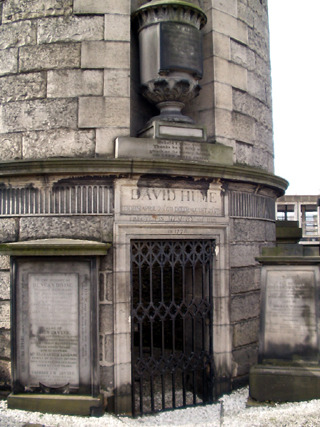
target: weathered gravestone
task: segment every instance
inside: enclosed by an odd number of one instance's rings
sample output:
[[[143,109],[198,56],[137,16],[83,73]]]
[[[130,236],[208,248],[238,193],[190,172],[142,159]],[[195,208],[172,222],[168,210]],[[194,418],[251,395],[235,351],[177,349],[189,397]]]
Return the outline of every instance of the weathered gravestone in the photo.
[[[3,245],[1,249],[15,255],[12,259],[12,301],[13,329],[12,334],[13,392],[8,398],[8,408],[14,408],[83,415],[96,414],[102,412],[102,400],[100,396],[97,359],[98,343],[97,315],[96,262],[95,255],[106,252],[106,245],[92,242],[89,250],[88,242],[74,241],[67,239],[43,240]],[[35,256],[39,250],[42,256]]]
[[[316,256],[304,256],[302,247],[297,244],[291,244],[286,243],[272,249],[265,249],[262,256],[259,260],[263,264],[262,271],[261,325],[260,334],[259,364],[252,368],[250,374],[250,394],[252,398],[261,401],[269,400],[274,401],[292,401],[307,400],[320,397],[319,338],[319,303],[320,279],[319,270],[320,258]]]

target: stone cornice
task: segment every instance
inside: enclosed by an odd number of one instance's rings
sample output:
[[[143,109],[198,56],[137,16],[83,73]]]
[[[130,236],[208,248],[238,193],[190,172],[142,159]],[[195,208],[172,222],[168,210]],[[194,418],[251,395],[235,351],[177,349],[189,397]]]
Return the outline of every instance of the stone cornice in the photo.
[[[180,0],[154,0],[144,4],[132,13],[132,20],[139,19],[140,30],[144,26],[163,21],[174,21],[193,25],[199,29],[203,28],[207,21],[206,15],[201,8],[189,2]]]
[[[19,256],[91,256],[106,255],[109,248],[110,248],[111,244],[92,241],[69,239],[42,239],[40,240],[35,240],[0,244],[0,254],[4,255]]]
[[[273,188],[279,196],[283,195],[289,183],[284,179],[261,169],[243,165],[235,165],[209,164],[205,162],[193,162],[158,159],[156,160],[134,159],[94,158],[79,159],[73,158],[52,159],[28,160],[20,160],[0,163],[0,178],[13,177],[30,177],[36,175],[71,175],[75,176],[96,175],[108,175],[112,174],[116,175],[153,174],[179,176],[187,177],[186,176],[223,179],[238,182],[253,183]]]

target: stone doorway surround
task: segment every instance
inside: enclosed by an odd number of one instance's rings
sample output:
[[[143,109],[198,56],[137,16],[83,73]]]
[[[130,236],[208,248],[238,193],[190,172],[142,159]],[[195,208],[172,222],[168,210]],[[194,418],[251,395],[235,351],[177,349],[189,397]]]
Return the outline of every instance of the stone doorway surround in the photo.
[[[219,393],[229,388],[232,371],[232,329],[230,324],[229,309],[230,300],[229,287],[229,260],[228,239],[229,225],[227,215],[208,219],[202,216],[194,216],[191,221],[178,215],[157,215],[156,210],[154,215],[134,215],[125,213],[121,201],[121,195],[129,189],[137,189],[137,180],[118,180],[115,184],[114,263],[114,352],[115,409],[116,413],[131,413],[131,312],[130,289],[130,242],[134,239],[171,239],[175,238],[184,239],[213,239],[216,243],[216,254],[214,262],[213,278],[213,349],[216,374],[216,392]],[[219,195],[223,213],[227,210],[223,194],[218,190]],[[162,201],[161,207],[155,208],[160,211],[168,205],[170,201]]]

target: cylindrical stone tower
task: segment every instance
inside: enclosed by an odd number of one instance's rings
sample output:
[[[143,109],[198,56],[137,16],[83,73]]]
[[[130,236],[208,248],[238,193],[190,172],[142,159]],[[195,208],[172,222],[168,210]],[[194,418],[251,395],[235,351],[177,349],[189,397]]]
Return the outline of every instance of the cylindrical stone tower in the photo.
[[[275,238],[275,200],[286,190],[286,181],[274,175],[270,67],[267,0],[244,0],[177,2],[182,9],[192,3],[207,15],[207,24],[201,29],[203,65],[202,89],[198,97],[186,104],[184,113],[200,126],[159,122],[138,138],[139,131],[158,113],[141,94],[139,74],[139,48],[136,18],[137,9],[149,2],[122,0],[51,0],[5,0],[0,3],[0,236],[1,240],[0,273],[0,387],[13,393],[38,392],[43,382],[48,389],[69,384],[72,392],[104,397],[104,405],[109,411],[142,413],[213,400],[219,394],[247,381],[250,366],[256,362],[259,324],[260,268],[256,260],[262,247],[274,245]],[[38,322],[47,339],[54,328],[63,328],[64,323],[75,325],[65,333],[74,335],[75,353],[69,353],[59,375],[52,373],[46,378],[43,358],[54,358],[49,346],[43,350],[32,341],[31,327]],[[41,285],[54,302],[43,301],[62,323],[42,326],[34,308],[40,303],[34,291]],[[175,383],[174,391],[182,389],[181,396],[157,406],[152,396],[167,392],[163,384]],[[60,308],[65,295],[79,308],[69,317]],[[70,291],[52,291],[62,279],[65,274],[64,287]],[[57,340],[58,359],[62,360],[65,345]],[[156,15],[167,8],[165,1],[151,12]],[[139,387],[145,380],[147,387],[150,403]],[[165,27],[167,41],[173,36]],[[207,130],[198,139],[199,128]],[[187,392],[194,395],[188,400]]]

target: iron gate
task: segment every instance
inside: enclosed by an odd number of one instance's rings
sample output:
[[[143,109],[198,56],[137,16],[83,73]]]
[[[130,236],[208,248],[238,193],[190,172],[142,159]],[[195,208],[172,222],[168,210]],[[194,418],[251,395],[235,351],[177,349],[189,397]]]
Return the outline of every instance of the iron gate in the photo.
[[[213,334],[213,320],[212,275],[215,244],[213,240],[133,240],[131,246],[132,356],[132,401],[133,415],[212,402],[214,397]]]

